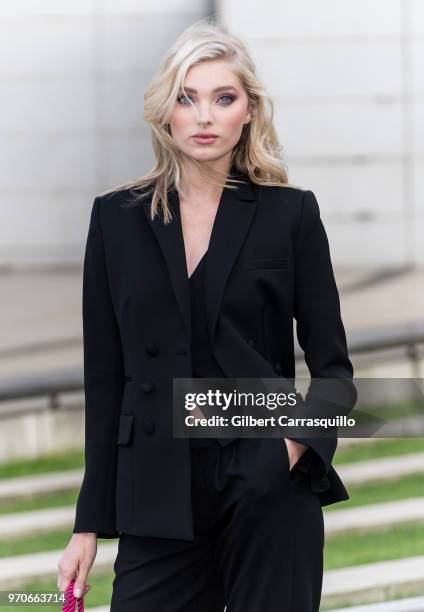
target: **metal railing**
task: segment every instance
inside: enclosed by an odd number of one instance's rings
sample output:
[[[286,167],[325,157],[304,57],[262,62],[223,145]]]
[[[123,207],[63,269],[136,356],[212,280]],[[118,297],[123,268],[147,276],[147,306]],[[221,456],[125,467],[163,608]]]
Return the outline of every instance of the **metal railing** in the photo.
[[[414,378],[420,378],[420,363],[424,356],[424,321],[420,321],[401,325],[360,330],[356,330],[348,335],[348,346],[350,356],[399,349],[403,349],[405,353],[405,358],[411,362]],[[0,379],[0,402],[30,398],[47,397],[51,408],[59,408],[59,394],[74,392],[80,392],[84,390],[83,368],[64,368],[63,370],[33,375],[25,375]],[[294,355],[297,361],[303,360],[303,351],[297,350]]]

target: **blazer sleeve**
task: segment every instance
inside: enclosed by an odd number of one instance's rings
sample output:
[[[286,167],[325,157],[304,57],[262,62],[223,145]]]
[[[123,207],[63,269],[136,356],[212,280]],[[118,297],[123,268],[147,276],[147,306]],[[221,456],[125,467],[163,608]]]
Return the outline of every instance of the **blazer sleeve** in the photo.
[[[73,533],[84,532],[97,532],[97,537],[104,538],[120,537],[115,528],[115,492],[117,453],[117,438],[120,408],[124,385],[124,366],[120,335],[110,292],[100,218],[100,208],[101,198],[97,195],[93,204],[84,257],[82,301],[85,409],[85,467],[83,480],[77,501],[75,521]]]
[[[304,401],[305,410],[315,416],[330,416],[337,406],[331,402],[327,404],[313,396],[314,378],[327,378],[340,379],[340,387],[337,391],[337,397],[343,397],[343,405],[337,413],[346,415],[353,407],[357,398],[357,392],[353,382],[353,367],[348,355],[345,331],[341,316],[339,296],[332,267],[328,240],[320,214],[318,202],[313,192],[307,189],[303,196],[301,216],[295,247],[295,283],[294,316],[296,320],[296,331],[299,344],[304,352],[305,360],[311,376],[311,383]],[[312,470],[317,484],[322,478],[323,490],[329,484],[325,476],[329,469],[337,446],[337,432],[333,430],[330,437],[290,438],[311,447],[304,453],[305,462],[312,460]]]

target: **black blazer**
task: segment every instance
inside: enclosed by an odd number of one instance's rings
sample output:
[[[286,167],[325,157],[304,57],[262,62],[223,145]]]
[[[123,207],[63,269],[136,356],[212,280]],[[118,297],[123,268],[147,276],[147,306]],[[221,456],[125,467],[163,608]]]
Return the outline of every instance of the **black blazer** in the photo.
[[[191,477],[188,439],[172,437],[173,377],[191,378],[190,331],[190,297],[177,191],[169,190],[170,204],[176,215],[166,227],[158,216],[152,223],[149,216],[150,197],[136,207],[128,207],[129,191],[125,189],[94,198],[87,240],[83,276],[83,312],[85,412],[85,472],[76,507],[74,532],[97,532],[99,538],[119,537],[120,531],[142,536],[193,539],[190,485]],[[235,191],[223,189],[210,240],[205,272],[207,321],[215,357],[228,378],[295,377],[293,317],[297,320],[297,334],[311,377],[343,378],[351,391],[352,408],[356,400],[352,365],[349,358],[327,238],[314,192],[292,187],[261,187],[244,177],[247,182]],[[313,476],[311,483],[324,506],[350,497],[331,463],[338,442],[335,438],[297,438],[309,446],[307,452],[312,460]]]

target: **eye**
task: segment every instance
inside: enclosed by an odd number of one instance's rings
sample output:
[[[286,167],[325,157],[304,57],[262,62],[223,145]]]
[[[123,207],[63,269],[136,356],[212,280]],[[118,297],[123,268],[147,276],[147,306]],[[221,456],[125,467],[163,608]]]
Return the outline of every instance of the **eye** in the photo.
[[[221,96],[220,99],[225,98],[226,98],[230,101],[226,104],[224,105],[228,105],[230,104],[234,101],[234,97],[230,95],[225,94]]]
[[[177,102],[182,105],[185,105],[189,104],[189,99],[194,100],[189,96],[185,96],[184,94],[180,94],[177,98]],[[219,100],[222,100],[223,98],[229,100],[222,105],[228,105],[232,103],[234,101],[235,97],[229,94],[224,94],[219,97]]]
[[[183,95],[179,95],[177,99],[177,102],[181,104],[184,104],[183,100],[188,100],[188,96],[186,96],[182,94]]]

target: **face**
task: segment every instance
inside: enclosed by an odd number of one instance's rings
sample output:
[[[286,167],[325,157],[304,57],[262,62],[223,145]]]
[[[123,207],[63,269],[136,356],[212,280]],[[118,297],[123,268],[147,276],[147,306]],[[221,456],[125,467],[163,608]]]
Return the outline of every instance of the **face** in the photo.
[[[169,121],[172,136],[179,150],[189,157],[201,161],[214,161],[230,155],[240,138],[244,124],[250,123],[251,115],[248,109],[248,97],[238,77],[231,69],[228,63],[224,60],[202,62],[191,67],[187,73],[184,85],[187,95],[192,102],[193,107],[181,91]],[[196,134],[214,134],[213,138],[206,138],[196,137]]]

